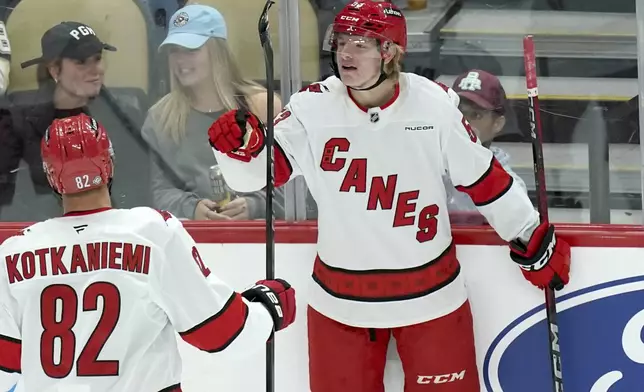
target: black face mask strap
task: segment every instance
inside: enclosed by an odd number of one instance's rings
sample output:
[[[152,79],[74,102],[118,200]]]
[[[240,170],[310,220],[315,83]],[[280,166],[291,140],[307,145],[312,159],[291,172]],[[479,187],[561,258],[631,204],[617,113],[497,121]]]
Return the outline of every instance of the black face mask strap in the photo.
[[[382,60],[381,65],[381,70],[379,79],[371,86],[366,88],[358,88],[348,87],[353,90],[358,91],[367,91],[373,89],[377,87],[385,81],[388,77],[388,76],[384,71],[384,60]]]
[[[381,67],[380,76],[378,80],[371,86],[366,88],[361,88],[348,87],[351,89],[357,91],[367,91],[375,88],[384,82],[389,76],[384,72],[384,59],[381,62]],[[334,56],[330,65],[336,77],[341,80],[339,72],[337,63]]]

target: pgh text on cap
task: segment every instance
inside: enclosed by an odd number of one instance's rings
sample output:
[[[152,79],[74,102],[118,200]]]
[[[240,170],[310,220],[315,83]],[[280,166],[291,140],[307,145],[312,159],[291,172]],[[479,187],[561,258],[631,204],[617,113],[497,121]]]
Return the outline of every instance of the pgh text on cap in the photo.
[[[59,58],[70,58],[78,60],[83,60],[95,54],[99,53],[103,50],[116,51],[116,48],[99,40],[92,28],[82,23],[67,21],[59,24],[51,28],[44,33],[41,39],[41,46],[42,56],[22,63],[20,67],[25,68],[37,64],[44,63]]]
[[[453,84],[452,88],[458,95],[471,101],[477,105],[485,109],[503,112],[505,107],[506,95],[504,90],[498,78],[490,73],[481,70],[473,69],[457,77]]]
[[[165,45],[172,44],[184,47],[190,49],[195,49],[201,47],[211,37],[227,39],[227,29],[225,21],[220,12],[214,8],[209,6],[195,4],[186,6],[180,9],[173,14],[170,20],[168,35],[159,48]]]

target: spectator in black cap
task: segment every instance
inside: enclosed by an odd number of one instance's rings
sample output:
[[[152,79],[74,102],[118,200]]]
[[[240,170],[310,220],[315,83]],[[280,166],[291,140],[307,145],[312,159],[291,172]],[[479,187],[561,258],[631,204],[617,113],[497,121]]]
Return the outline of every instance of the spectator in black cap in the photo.
[[[20,67],[24,68],[34,65],[38,65],[37,77],[40,86],[52,81],[56,84],[53,99],[56,106],[60,108],[74,108],[86,105],[90,99],[98,95],[102,86],[104,74],[102,59],[102,50],[116,51],[116,48],[108,44],[101,42],[92,28],[81,23],[75,22],[63,22],[46,31],[41,40],[42,56],[22,63]]]
[[[109,133],[115,148],[124,159],[118,160],[116,170],[125,168],[129,176],[118,176],[112,187],[113,204],[120,209],[149,204],[148,163],[147,148],[140,135],[142,113],[128,112],[127,108],[119,104],[103,85],[105,69],[103,59],[104,51],[116,51],[115,47],[101,41],[94,30],[86,24],[70,21],[65,21],[47,30],[41,38],[41,56],[21,63],[22,68],[37,65],[38,91],[16,93],[11,95],[9,109],[0,114],[0,206],[10,206],[3,209],[0,216],[1,220],[41,220],[60,214],[59,200],[51,195],[47,180],[43,172],[39,145],[44,132],[53,120],[85,113],[92,116],[102,123]],[[16,179],[21,158],[27,163],[35,195],[14,198]]]

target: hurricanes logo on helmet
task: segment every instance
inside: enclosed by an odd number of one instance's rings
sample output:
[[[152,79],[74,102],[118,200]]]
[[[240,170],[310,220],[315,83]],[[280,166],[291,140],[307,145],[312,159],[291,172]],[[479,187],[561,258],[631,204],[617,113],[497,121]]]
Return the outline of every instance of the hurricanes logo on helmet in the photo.
[[[468,90],[470,91],[481,90],[482,86],[482,83],[479,77],[479,72],[469,72],[467,76],[460,81],[459,86],[460,90]]]

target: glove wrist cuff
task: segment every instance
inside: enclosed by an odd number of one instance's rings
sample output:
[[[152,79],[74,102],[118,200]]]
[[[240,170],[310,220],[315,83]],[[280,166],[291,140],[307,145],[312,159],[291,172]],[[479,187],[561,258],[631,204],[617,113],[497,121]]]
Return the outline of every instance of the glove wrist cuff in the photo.
[[[258,284],[240,294],[250,302],[260,302],[266,308],[273,319],[274,323],[274,331],[280,330],[284,322],[284,316],[278,295],[268,286],[262,284]]]
[[[549,225],[543,238],[532,238],[530,243],[526,246],[516,240],[511,243],[511,257],[515,263],[519,264],[519,267],[526,271],[538,271],[542,269],[547,265],[554,252],[557,242],[557,241],[554,231],[554,226]],[[534,241],[538,241],[538,247],[532,251],[530,250],[536,245]]]

